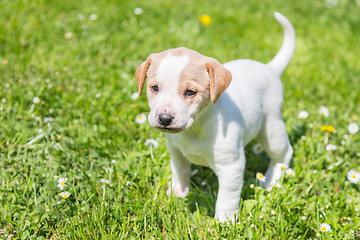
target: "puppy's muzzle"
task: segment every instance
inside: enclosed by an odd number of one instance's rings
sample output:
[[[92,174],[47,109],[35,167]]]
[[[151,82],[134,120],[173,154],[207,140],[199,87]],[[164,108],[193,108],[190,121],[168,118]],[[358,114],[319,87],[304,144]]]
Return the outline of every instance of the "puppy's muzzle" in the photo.
[[[159,122],[162,126],[166,127],[170,125],[174,117],[168,114],[160,114],[159,117]]]

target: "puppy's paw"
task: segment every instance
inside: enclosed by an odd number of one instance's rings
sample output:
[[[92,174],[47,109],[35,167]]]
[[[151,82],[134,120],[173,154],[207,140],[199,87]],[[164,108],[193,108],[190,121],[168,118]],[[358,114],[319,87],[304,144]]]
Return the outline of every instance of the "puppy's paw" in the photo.
[[[169,182],[169,186],[166,192],[167,196],[170,196],[172,193],[176,195],[177,197],[184,198],[186,197],[189,191],[189,186],[181,186],[181,184],[176,184]]]
[[[268,169],[265,175],[266,179],[265,183],[262,184],[262,186],[266,189],[270,191],[271,190],[278,185],[278,182],[282,176],[284,171],[281,167],[281,165],[279,166],[275,165],[275,167],[272,167]]]
[[[215,217],[215,219],[217,219],[222,223],[230,223],[234,224],[237,218],[238,214],[238,210],[228,211],[222,211],[216,210]]]
[[[271,191],[274,187],[276,184],[277,183],[273,183],[269,181],[265,181],[267,182],[261,184],[262,187],[269,191]]]

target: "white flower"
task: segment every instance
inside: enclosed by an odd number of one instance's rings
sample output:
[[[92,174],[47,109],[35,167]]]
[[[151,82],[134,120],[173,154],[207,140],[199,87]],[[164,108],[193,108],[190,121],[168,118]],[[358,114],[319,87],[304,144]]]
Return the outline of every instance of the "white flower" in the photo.
[[[145,123],[147,118],[145,113],[140,113],[142,114],[138,114],[135,119],[136,122],[140,124],[141,124]]]
[[[327,8],[331,8],[337,6],[338,4],[338,0],[326,0],[326,6]]]
[[[97,93],[96,96],[96,98],[100,98],[101,97],[101,93]]]
[[[303,110],[304,111],[300,111],[298,115],[298,118],[301,119],[305,119],[309,117],[309,113],[308,112]]]
[[[118,162],[115,160],[111,160],[111,164],[112,163],[114,164]]]
[[[289,177],[294,177],[295,175],[295,171],[293,169],[289,168],[288,167],[285,171],[286,175],[291,176]]]
[[[154,146],[156,149],[158,146],[158,142],[156,140],[152,139],[148,139],[145,141],[145,145],[148,146]]]
[[[98,17],[98,15],[96,14],[91,14],[89,17],[90,20],[96,20]]]
[[[61,196],[63,198],[67,198],[72,194],[70,192],[66,191],[64,192],[62,192],[58,195]]]
[[[301,219],[301,220],[305,221],[306,220],[306,216],[302,216]]]
[[[65,37],[68,41],[69,40],[73,39],[74,35],[72,32],[69,32],[65,33]]]
[[[51,122],[55,121],[53,120],[55,119],[51,117],[48,117],[44,118],[44,123]]]
[[[78,15],[77,13],[77,18],[81,21],[85,19],[85,16],[83,14],[79,13]]]
[[[326,117],[330,116],[329,115],[329,111],[327,107],[323,106],[321,106],[319,110],[319,113]]]
[[[348,130],[350,134],[354,134],[358,132],[359,131],[359,127],[357,123],[353,122],[348,125]]]
[[[261,144],[259,143],[258,143],[254,145],[253,148],[253,152],[258,155],[259,154],[262,152],[263,152],[263,148]]]
[[[34,97],[32,101],[34,104],[39,104],[40,102],[40,98],[38,97]]]
[[[276,166],[277,167],[281,169],[281,170],[285,170],[289,167],[286,165],[281,163],[277,163]]]
[[[59,178],[57,182],[58,182],[57,187],[61,190],[63,190],[66,182],[68,179],[66,178]]]
[[[134,100],[138,99],[139,97],[139,96],[138,92],[134,92],[131,96],[131,99]]]
[[[134,9],[134,14],[137,15],[141,15],[143,13],[143,9],[139,7]]]
[[[320,223],[320,231],[323,232],[327,232],[331,231],[331,226],[330,225],[326,223],[322,223],[321,225]]]
[[[101,179],[100,182],[103,183],[110,184],[109,180],[105,179]]]
[[[347,178],[350,182],[354,183],[358,183],[360,180],[360,173],[354,170],[350,170],[347,174]]]
[[[274,215],[276,214],[276,211],[275,210],[271,210],[271,214]]]
[[[282,187],[282,185],[277,181],[274,186],[275,189],[278,189]]]
[[[337,150],[337,146],[332,144],[327,144],[325,148],[327,152],[328,151],[333,151]]]
[[[265,182],[266,181],[266,177],[261,173],[257,172],[259,173],[256,173],[256,179],[260,181],[261,182]]]
[[[252,190],[255,186],[254,184],[250,184],[249,186]]]

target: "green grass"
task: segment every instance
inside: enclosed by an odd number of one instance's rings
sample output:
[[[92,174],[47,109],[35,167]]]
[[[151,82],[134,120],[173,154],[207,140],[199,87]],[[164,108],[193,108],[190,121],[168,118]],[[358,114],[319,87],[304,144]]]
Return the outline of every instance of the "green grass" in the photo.
[[[360,7],[355,0],[339,0],[338,5],[328,8],[326,0],[282,1],[209,0],[191,1],[137,1],[3,0],[0,4],[0,216],[0,239],[258,239],[355,239],[351,235],[352,229],[356,240],[360,238],[360,185],[349,182],[345,176],[350,169],[359,170],[360,150],[359,132],[343,140],[350,122],[359,122],[360,114],[359,84],[360,80]],[[225,62],[240,58],[248,58],[267,63],[279,50],[282,40],[282,29],[273,17],[273,11],[279,11],[289,18],[297,31],[297,47],[295,55],[282,78],[285,94],[283,115],[295,151],[291,166],[297,175],[293,178],[284,177],[282,187],[269,192],[256,185],[255,172],[265,172],[268,159],[265,153],[256,156],[252,151],[253,141],[247,148],[247,167],[238,224],[234,225],[221,224],[213,219],[218,183],[210,169],[194,166],[198,172],[193,177],[190,193],[187,198],[166,197],[165,190],[170,177],[169,157],[162,134],[146,124],[137,124],[134,119],[138,113],[149,112],[145,95],[137,100],[131,100],[131,94],[137,90],[134,72],[137,67],[150,53],[162,51],[172,47],[185,46]],[[328,142],[339,146],[335,152],[325,152],[325,133],[320,131],[322,125],[333,125],[337,132],[328,134]],[[72,195],[65,200],[58,196],[57,180],[61,177],[68,178],[64,191],[69,191]],[[214,22],[205,28],[198,22],[201,14],[209,14]],[[329,107],[330,115],[327,119],[317,112],[321,104]],[[333,232],[319,233],[320,223],[330,223]],[[158,139],[159,147],[154,149],[144,144],[148,138]],[[300,121],[297,116],[302,109],[310,112],[309,118]],[[143,7],[143,14],[136,16],[132,11],[137,7]],[[107,179],[111,182],[103,188],[100,179]],[[41,99],[39,104],[31,103],[35,95]],[[67,40],[64,35],[69,32],[73,33],[72,39]],[[90,14],[98,14],[97,20],[89,20]],[[54,122],[45,122],[46,117],[54,117]],[[27,144],[38,135],[38,141]],[[332,168],[328,168],[335,163],[342,163]]]

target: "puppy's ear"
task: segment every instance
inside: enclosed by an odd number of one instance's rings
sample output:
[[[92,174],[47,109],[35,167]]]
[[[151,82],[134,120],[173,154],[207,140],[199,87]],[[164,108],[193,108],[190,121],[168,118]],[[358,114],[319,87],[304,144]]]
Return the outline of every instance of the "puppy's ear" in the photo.
[[[145,84],[146,74],[148,69],[151,62],[151,57],[149,56],[147,60],[142,63],[137,69],[135,73],[135,75],[138,87],[138,92],[139,96],[140,96],[143,90],[144,84]]]
[[[220,63],[215,59],[211,58],[210,57],[206,64],[206,67],[208,70],[210,78],[210,98],[212,103],[214,104],[229,85],[231,81],[232,77],[231,73]]]

